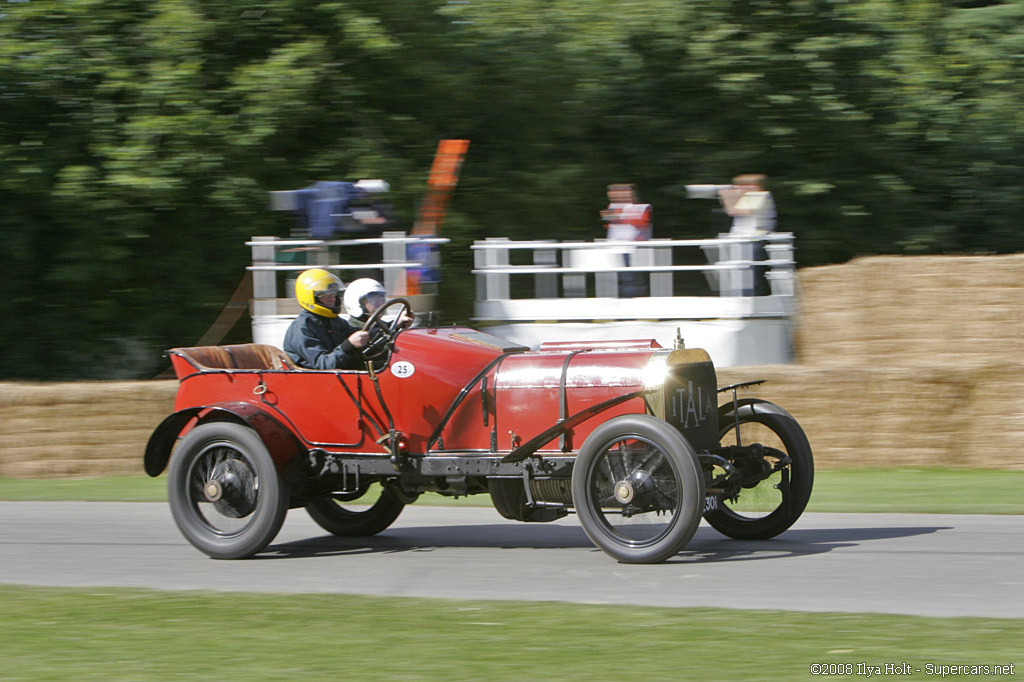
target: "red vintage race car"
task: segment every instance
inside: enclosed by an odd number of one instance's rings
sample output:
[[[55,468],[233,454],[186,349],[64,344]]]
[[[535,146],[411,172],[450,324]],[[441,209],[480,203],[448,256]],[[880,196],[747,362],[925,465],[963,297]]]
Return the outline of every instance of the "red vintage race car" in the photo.
[[[654,341],[548,343],[535,351],[466,327],[399,329],[395,312],[409,303],[393,298],[366,322],[373,336],[365,371],[297,369],[283,352],[271,346],[252,344],[171,349],[169,354],[180,382],[174,411],[152,434],[145,453],[146,473],[156,477],[169,465],[168,494],[173,517],[184,536],[199,550],[215,558],[242,558],[260,552],[275,538],[289,508],[302,507],[326,530],[339,536],[366,536],[385,530],[423,491],[455,496],[489,493],[497,510],[506,518],[529,522],[549,522],[574,511],[590,539],[613,558],[630,563],[659,563],[683,550],[703,518],[728,537],[766,540],[788,529],[804,511],[812,489],[813,465],[810,445],[797,421],[780,407],[760,399],[738,399],[736,389],[759,381],[719,388],[713,363],[703,349],[662,348]]]

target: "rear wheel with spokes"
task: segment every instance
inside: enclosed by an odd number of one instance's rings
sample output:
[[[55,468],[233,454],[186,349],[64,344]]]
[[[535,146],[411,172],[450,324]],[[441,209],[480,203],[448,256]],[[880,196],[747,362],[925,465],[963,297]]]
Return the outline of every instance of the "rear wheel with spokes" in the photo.
[[[198,549],[214,558],[227,559],[248,557],[262,550],[276,537],[287,513],[290,495],[288,484],[279,477],[269,452],[256,432],[240,423],[215,422],[197,426],[182,438],[172,457],[168,473],[168,497],[173,518],[186,539]]]

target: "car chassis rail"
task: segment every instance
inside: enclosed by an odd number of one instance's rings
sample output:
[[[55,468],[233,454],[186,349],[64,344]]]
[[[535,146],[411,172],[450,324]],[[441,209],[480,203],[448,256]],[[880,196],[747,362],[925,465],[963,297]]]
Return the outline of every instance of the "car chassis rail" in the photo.
[[[311,473],[315,476],[340,476],[343,487],[336,492],[352,492],[359,489],[362,477],[381,478],[452,478],[475,477],[516,479],[525,477],[538,479],[559,478],[570,478],[575,459],[574,455],[543,456],[534,454],[529,459],[512,462],[503,462],[501,456],[468,454],[454,455],[405,455],[402,473],[396,473],[389,454],[356,455],[332,453],[313,448],[308,455]]]

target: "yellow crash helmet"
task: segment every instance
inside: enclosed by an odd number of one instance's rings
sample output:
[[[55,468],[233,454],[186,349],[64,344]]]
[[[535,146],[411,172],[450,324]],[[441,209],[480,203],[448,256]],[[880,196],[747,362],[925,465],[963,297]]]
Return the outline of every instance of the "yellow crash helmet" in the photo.
[[[295,288],[297,301],[302,308],[315,314],[330,318],[338,317],[342,304],[342,293],[345,287],[338,277],[323,269],[311,269],[303,272],[297,277]],[[326,294],[336,294],[334,304],[330,307],[321,304],[318,298]]]

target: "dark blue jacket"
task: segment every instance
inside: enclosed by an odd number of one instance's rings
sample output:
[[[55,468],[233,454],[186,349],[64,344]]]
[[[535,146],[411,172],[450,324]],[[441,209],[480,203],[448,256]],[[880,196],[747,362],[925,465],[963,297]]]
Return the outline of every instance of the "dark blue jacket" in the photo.
[[[292,322],[286,333],[284,341],[284,350],[299,366],[309,369],[365,369],[365,363],[359,349],[355,348],[347,339],[356,330],[342,318],[328,318],[303,310],[299,316]]]

